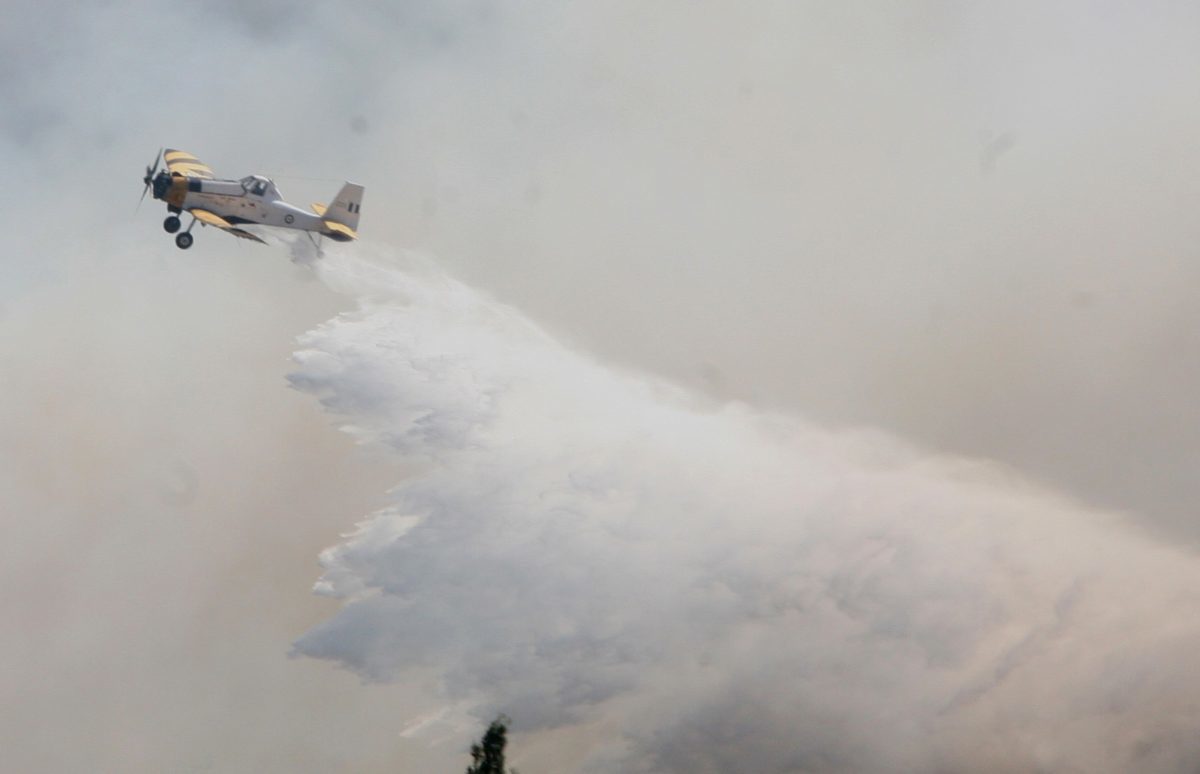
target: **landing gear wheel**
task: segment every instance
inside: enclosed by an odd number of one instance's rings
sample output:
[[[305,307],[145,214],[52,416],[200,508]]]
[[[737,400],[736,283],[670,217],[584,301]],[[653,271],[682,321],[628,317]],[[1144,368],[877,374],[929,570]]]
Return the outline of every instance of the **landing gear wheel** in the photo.
[[[170,215],[164,220],[163,225],[164,230],[168,233],[175,233],[180,229],[181,223],[180,218],[173,215]]]
[[[176,246],[182,249],[187,249],[192,246],[194,239],[190,233],[186,232],[177,235],[175,239]]]

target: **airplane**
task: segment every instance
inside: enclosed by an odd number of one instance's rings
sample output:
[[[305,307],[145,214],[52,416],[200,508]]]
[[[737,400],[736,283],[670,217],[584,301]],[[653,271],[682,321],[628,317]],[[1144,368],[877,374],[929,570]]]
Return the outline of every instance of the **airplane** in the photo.
[[[217,179],[210,168],[188,152],[174,149],[160,149],[153,166],[148,166],[143,181],[145,186],[139,204],[152,189],[154,198],[166,202],[169,214],[162,224],[165,232],[176,234],[175,243],[181,249],[190,249],[194,240],[191,231],[197,222],[219,228],[235,236],[266,244],[263,239],[239,226],[260,225],[302,230],[313,240],[313,233],[342,243],[356,239],[364,187],[347,181],[329,205],[314,203],[310,212],[285,202],[273,181],[261,175],[251,175],[238,180]],[[185,231],[179,232],[182,224],[179,217],[185,210],[194,218]],[[166,167],[160,171],[158,162],[166,160]]]

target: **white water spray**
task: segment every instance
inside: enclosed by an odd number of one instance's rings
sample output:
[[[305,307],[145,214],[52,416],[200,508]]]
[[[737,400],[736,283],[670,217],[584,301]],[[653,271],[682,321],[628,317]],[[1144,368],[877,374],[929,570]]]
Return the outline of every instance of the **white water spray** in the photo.
[[[803,421],[738,405],[708,407],[671,386],[608,367],[562,346],[521,315],[412,258],[351,258],[338,254],[316,267],[329,286],[358,298],[359,307],[302,336],[292,383],[315,396],[360,440],[390,448],[405,466],[391,506],[367,518],[356,533],[322,555],[321,591],[347,600],[339,614],[298,640],[297,652],[336,661],[372,680],[393,681],[418,668],[438,670],[451,700],[472,700],[482,714],[504,710],[526,731],[596,721],[616,731],[581,760],[562,764],[579,770],[692,771],[1170,770],[1200,756],[1198,688],[1191,656],[1200,644],[1200,562],[989,465],[928,455],[880,433],[823,430]]]

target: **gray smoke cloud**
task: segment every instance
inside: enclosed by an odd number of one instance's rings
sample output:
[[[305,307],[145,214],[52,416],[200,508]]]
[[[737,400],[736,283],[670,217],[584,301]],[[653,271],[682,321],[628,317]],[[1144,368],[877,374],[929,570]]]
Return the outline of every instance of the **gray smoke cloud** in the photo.
[[[299,640],[298,652],[338,661],[373,681],[401,681],[421,667],[441,672],[450,698],[510,712],[524,730],[609,721],[620,731],[577,762],[557,761],[554,770],[691,771],[1178,770],[1196,757],[1194,682],[1186,657],[1200,637],[1193,619],[1200,568],[1192,555],[1158,546],[1105,514],[1090,512],[988,465],[932,456],[879,433],[823,431],[804,421],[736,405],[701,406],[671,387],[616,372],[562,347],[516,312],[434,272],[406,271],[396,261],[333,258],[318,265],[325,281],[360,298],[359,311],[341,315],[303,337],[292,382],[345,420],[352,435],[396,452],[409,474],[393,492],[394,503],[365,521],[347,541],[323,554],[322,591],[349,600],[338,614]]]
[[[404,746],[391,723],[346,725],[346,718],[422,711],[423,704],[387,690],[364,691],[353,677],[285,656],[290,641],[331,611],[305,593],[317,568],[314,553],[347,525],[346,507],[375,508],[392,473],[337,438],[307,399],[287,391],[283,377],[295,333],[339,308],[314,283],[298,284],[284,260],[250,264],[237,257],[203,261],[126,248],[123,259],[73,268],[69,286],[39,291],[9,305],[0,332],[5,361],[0,388],[6,400],[0,410],[0,509],[6,534],[0,604],[6,612],[0,732],[4,768],[16,771],[250,771],[393,770]]]
[[[16,770],[455,771],[488,703],[513,698],[484,664],[433,658],[415,673],[384,647],[376,658],[352,651],[390,630],[368,615],[360,638],[332,637],[347,620],[334,603],[306,595],[327,545],[329,590],[352,595],[395,557],[360,563],[338,534],[386,502],[385,488],[429,474],[440,463],[353,453],[308,396],[285,389],[294,337],[355,303],[332,294],[278,246],[256,251],[205,229],[186,255],[171,246],[150,203],[132,217],[142,171],[160,145],[188,148],[224,175],[273,174],[291,201],[325,201],[346,176],[368,186],[362,232],[376,244],[433,254],[449,273],[521,310],[501,314],[517,348],[557,374],[593,374],[641,418],[612,417],[613,434],[653,425],[677,400],[644,397],[657,377],[682,385],[707,419],[680,420],[728,442],[692,457],[667,440],[637,445],[642,463],[715,482],[707,492],[748,498],[738,481],[708,474],[750,424],[809,439],[742,440],[747,459],[771,453],[804,469],[824,453],[895,499],[825,508],[862,528],[894,517],[907,483],[881,484],[874,464],[846,462],[833,439],[896,437],[894,455],[932,469],[916,502],[931,520],[965,498],[1013,495],[999,511],[1023,523],[1045,514],[1028,541],[977,516],[975,546],[1059,545],[1067,555],[1061,578],[1032,556],[1028,605],[1009,604],[1004,613],[1043,632],[996,661],[956,639],[946,652],[976,654],[929,692],[951,709],[927,726],[920,708],[860,745],[864,757],[888,750],[908,761],[1084,761],[1138,746],[1094,716],[1100,706],[1124,718],[1171,705],[1187,652],[1167,647],[1163,628],[1190,608],[1162,586],[1191,577],[1182,558],[1146,541],[1195,541],[1197,345],[1195,230],[1197,12],[1177,4],[1016,3],[990,9],[932,2],[890,8],[759,3],[366,3],[300,6],[264,0],[196,6],[129,1],[90,5],[52,1],[14,9],[0,28],[0,212],[6,259],[0,262],[0,517],[8,535],[0,585],[13,634],[0,645],[3,767]],[[707,639],[727,673],[682,679],[663,653],[625,652],[600,675],[587,658],[560,679],[528,667],[530,715],[515,745],[528,772],[588,765],[696,766],[697,730],[762,750],[763,765],[824,766],[791,757],[799,747],[842,755],[864,700],[835,698],[800,746],[790,720],[813,710],[747,660],[776,658],[782,675],[797,662],[752,639],[730,645],[754,592],[737,586],[710,630],[675,624],[663,637]],[[664,589],[619,622],[634,628],[695,579],[739,570],[748,584],[775,569],[733,557],[707,568],[670,518],[658,527],[673,550],[661,569],[636,553],[626,565]],[[1096,652],[1129,666],[1141,641],[1158,662],[1101,679],[1081,655],[1048,684],[1080,701],[1069,710],[1022,681],[1048,672],[1038,653],[1081,653],[1053,632],[1087,633]],[[497,405],[461,406],[475,385],[446,372],[447,395],[428,394],[431,408],[459,422],[428,428],[463,473],[460,443]],[[370,685],[310,658],[284,658],[293,640],[311,648],[327,630],[331,658],[393,683]],[[1005,740],[1037,720],[1062,731],[1062,743],[973,747],[983,727]],[[966,549],[982,568],[954,610],[1010,587],[1013,578]],[[1143,769],[1182,752],[1164,720],[1149,721]],[[804,641],[832,643],[863,664],[911,664],[835,638],[834,627]],[[557,345],[531,343],[522,314],[593,362],[590,371]],[[616,549],[613,539],[557,538],[569,556]],[[1119,630],[1102,630],[1092,589],[1111,594]],[[885,535],[946,560],[945,544],[903,532]],[[1075,539],[1121,548],[1108,562],[1079,557]],[[954,630],[1010,644],[976,614]],[[501,517],[523,509],[533,478],[506,493]],[[904,556],[869,576],[894,593]],[[573,447],[539,475],[553,479],[584,453]],[[903,676],[880,678],[898,702],[914,696]],[[898,608],[921,612],[919,573]],[[359,397],[361,407],[396,405],[383,388]],[[573,674],[598,681],[546,699]],[[776,525],[766,537],[794,547],[796,535]],[[767,604],[762,632],[787,630]],[[784,507],[770,500],[746,509],[762,518]],[[696,504],[717,525],[730,510]],[[562,710],[553,729],[534,704]],[[430,621],[428,645],[454,621]],[[666,711],[668,693],[695,701]],[[582,516],[599,518],[599,490]],[[1063,599],[1063,624],[1044,612]],[[709,589],[692,602],[711,611]]]

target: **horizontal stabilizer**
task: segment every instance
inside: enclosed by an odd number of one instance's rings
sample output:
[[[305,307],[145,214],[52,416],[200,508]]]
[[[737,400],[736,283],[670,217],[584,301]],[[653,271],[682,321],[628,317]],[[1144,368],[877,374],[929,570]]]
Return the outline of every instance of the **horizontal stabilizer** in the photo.
[[[338,222],[326,219],[323,223],[326,229],[325,235],[337,241],[349,241],[357,239],[357,233],[350,227]]]

